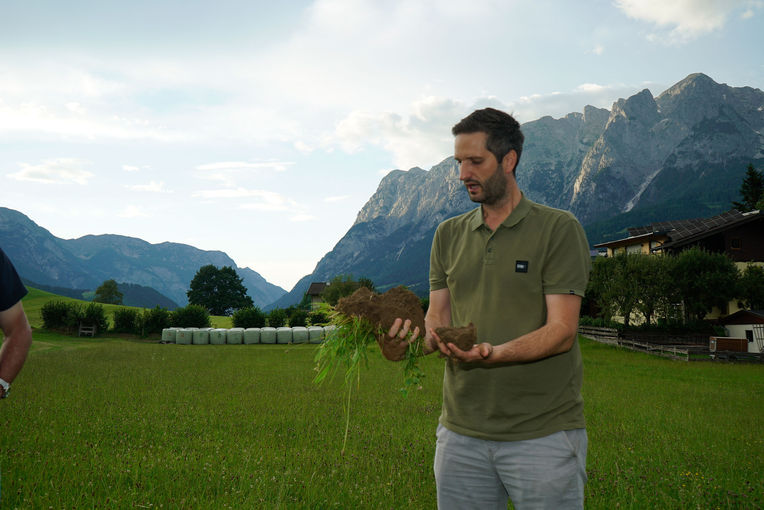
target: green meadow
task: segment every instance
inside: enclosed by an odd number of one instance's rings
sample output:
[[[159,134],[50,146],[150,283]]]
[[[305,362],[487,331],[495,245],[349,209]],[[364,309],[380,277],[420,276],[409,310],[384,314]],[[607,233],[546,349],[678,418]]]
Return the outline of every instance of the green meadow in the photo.
[[[118,338],[75,338],[36,330],[34,347],[9,399],[0,401],[0,468],[2,472],[2,508],[284,508],[350,508],[431,509],[436,507],[432,464],[444,361],[432,356],[421,361],[426,376],[422,388],[402,397],[402,366],[385,361],[374,351],[351,400],[349,433],[345,453],[341,453],[345,424],[345,392],[341,374],[319,386],[313,384],[315,345],[162,345],[150,340]],[[586,508],[764,508],[764,365],[671,361],[581,339],[585,370],[584,394],[590,439]]]

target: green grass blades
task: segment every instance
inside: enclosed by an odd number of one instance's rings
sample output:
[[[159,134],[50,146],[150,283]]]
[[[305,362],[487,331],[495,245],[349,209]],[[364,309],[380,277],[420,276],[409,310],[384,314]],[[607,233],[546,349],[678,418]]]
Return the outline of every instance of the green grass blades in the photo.
[[[344,377],[314,385],[316,345],[170,345],[110,338],[78,338],[35,333],[35,346],[8,399],[0,401],[0,460],[3,509],[84,508],[224,509],[229,508],[310,509],[351,508],[436,508],[436,494],[432,466],[437,422],[440,411],[444,361],[433,355],[418,359],[427,383],[404,399],[394,389],[401,386],[400,372],[389,362],[370,350],[361,385],[353,378],[353,410],[345,451],[341,454],[346,417],[342,411],[347,399]],[[764,441],[760,432],[764,417],[764,365],[671,361],[581,339],[584,368],[584,395],[589,443],[586,509],[764,508]]]

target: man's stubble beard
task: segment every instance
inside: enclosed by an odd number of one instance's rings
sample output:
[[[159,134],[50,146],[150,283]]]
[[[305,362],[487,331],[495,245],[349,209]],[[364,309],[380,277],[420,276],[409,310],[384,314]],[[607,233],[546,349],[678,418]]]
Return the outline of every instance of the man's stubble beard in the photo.
[[[487,205],[494,205],[506,197],[507,191],[507,178],[504,173],[501,165],[497,165],[496,171],[482,183],[479,183],[482,190],[482,197],[475,197],[470,194],[470,199],[474,202],[481,203]]]

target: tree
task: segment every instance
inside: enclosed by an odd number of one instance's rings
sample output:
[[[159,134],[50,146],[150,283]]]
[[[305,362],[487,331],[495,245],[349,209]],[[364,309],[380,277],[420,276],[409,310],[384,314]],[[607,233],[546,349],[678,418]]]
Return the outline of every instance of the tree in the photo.
[[[685,318],[691,320],[702,320],[715,306],[723,310],[728,302],[738,296],[738,271],[733,261],[724,254],[707,252],[697,247],[693,247],[677,255],[673,270],[673,281],[684,303],[685,313]]]
[[[750,310],[760,310],[764,309],[764,267],[750,264],[743,271],[740,277],[739,300],[740,298],[739,307]]]
[[[321,294],[322,299],[330,305],[335,306],[340,298],[350,295],[362,286],[374,291],[374,283],[368,278],[362,277],[357,281],[353,280],[352,275],[345,274],[335,276]]]
[[[96,289],[93,301],[100,303],[122,305],[123,295],[119,290],[117,282],[114,279],[110,279],[105,281]]]
[[[253,300],[248,295],[242,279],[231,266],[225,266],[219,269],[213,265],[206,265],[199,269],[190,284],[190,289],[187,293],[189,303],[205,307],[213,315],[224,316],[229,315],[234,311],[242,308],[254,306]]]
[[[285,309],[275,308],[271,310],[268,316],[268,326],[276,328],[284,326],[286,324],[288,317],[287,313]]]
[[[756,170],[751,163],[749,164],[744,178],[739,191],[742,198],[742,202],[733,202],[732,206],[742,212],[747,212],[758,209],[761,202],[764,201],[764,172]]]
[[[614,257],[598,258],[594,262],[587,293],[600,307],[602,315],[609,322],[616,313],[624,317],[624,325],[628,327],[631,316],[637,305],[640,291],[636,276],[639,269],[638,262],[641,255],[633,255],[621,254]]]

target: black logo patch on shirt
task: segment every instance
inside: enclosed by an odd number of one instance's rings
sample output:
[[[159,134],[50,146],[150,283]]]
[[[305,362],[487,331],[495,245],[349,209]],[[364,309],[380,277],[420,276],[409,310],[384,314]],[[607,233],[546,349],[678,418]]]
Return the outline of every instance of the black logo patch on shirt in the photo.
[[[516,262],[516,266],[515,271],[518,273],[528,273],[529,261],[517,260]]]

